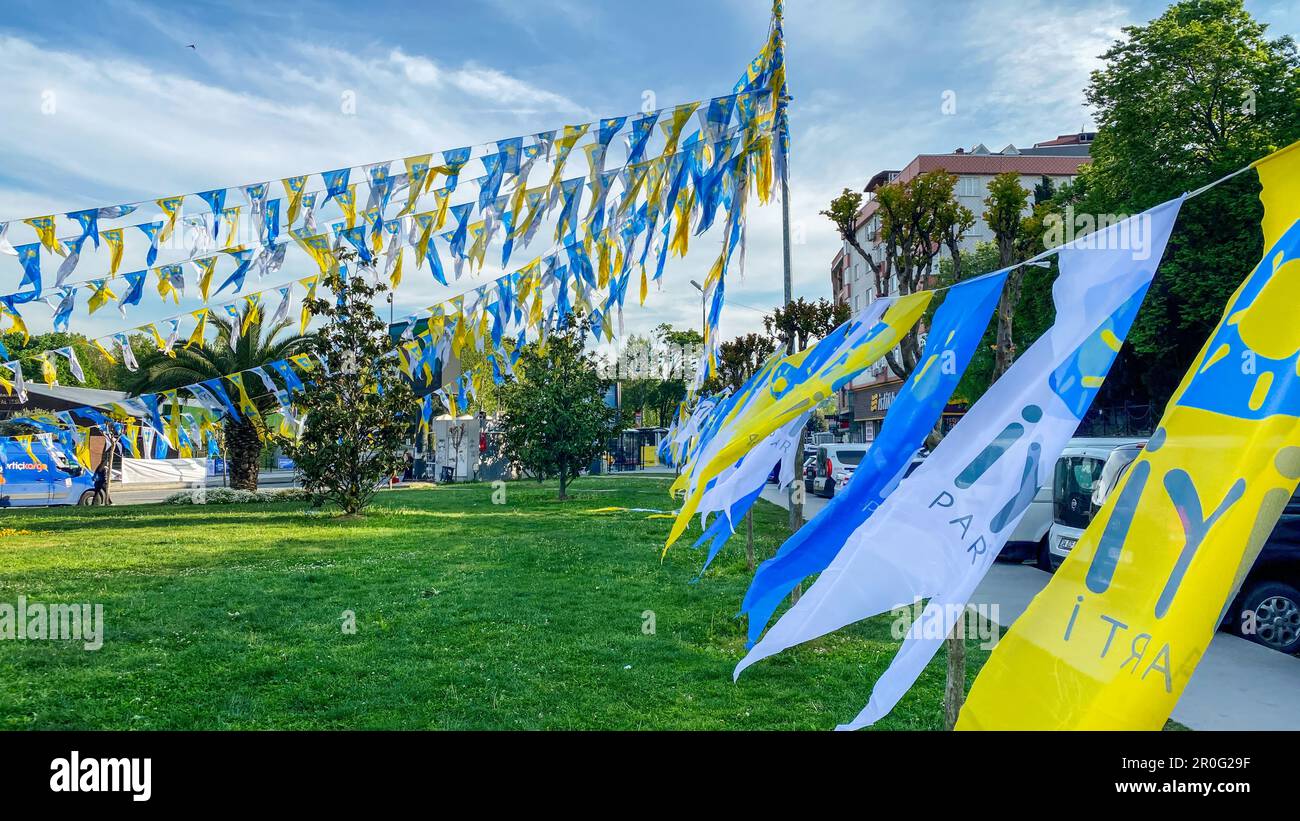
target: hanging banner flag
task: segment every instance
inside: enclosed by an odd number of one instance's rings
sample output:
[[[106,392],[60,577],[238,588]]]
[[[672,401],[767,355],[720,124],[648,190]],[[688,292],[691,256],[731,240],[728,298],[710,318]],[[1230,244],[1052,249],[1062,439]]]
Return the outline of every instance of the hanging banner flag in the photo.
[[[223,251],[236,260],[237,267],[218,288],[214,295],[218,295],[229,286],[234,285],[234,292],[239,293],[243,286],[247,273],[251,266],[253,260],[252,256],[253,250],[242,247]]]
[[[287,324],[289,321],[289,314],[291,299],[291,294],[292,286],[288,285],[278,289],[281,299],[269,323],[270,327],[277,328],[282,324]]]
[[[696,548],[708,541],[709,547],[705,561],[700,571],[701,576],[735,531],[735,527],[758,499],[774,466],[781,464],[777,486],[784,487],[794,480],[797,466],[803,462],[797,444],[811,414],[811,409],[771,434],[760,444],[752,450],[733,468],[721,474],[715,484],[707,489],[699,506],[701,513],[717,511],[717,515],[695,544]]]
[[[157,238],[158,243],[166,242],[170,237],[175,225],[177,217],[183,205],[184,195],[156,199],[157,204],[167,218]]]
[[[94,290],[87,302],[90,315],[94,313],[111,299],[116,299],[116,295],[111,291],[108,285],[108,280],[92,280],[88,283]]]
[[[98,229],[98,209],[89,209],[65,214],[68,218],[77,222],[82,232],[77,241],[79,247],[88,237],[92,240],[94,247],[98,250],[100,240]]]
[[[824,570],[855,530],[884,502],[937,422],[962,377],[998,303],[1008,272],[1003,271],[959,284],[949,289],[928,331],[926,347],[914,372],[898,393],[881,430],[845,488],[839,489],[821,512],[785,542],[775,556],[759,565],[740,609],[749,617],[748,643],[752,648],[780,602],[808,577]]]
[[[121,316],[125,319],[126,313],[126,307],[138,305],[142,297],[145,283],[147,276],[147,271],[130,272],[123,275],[127,283],[127,290],[125,294],[120,300],[118,305]]]
[[[16,248],[17,254],[24,273],[18,287],[19,291],[30,285],[33,293],[38,297],[42,290],[40,266],[40,243],[33,243],[17,246]]]
[[[310,309],[309,303],[315,299],[316,292],[319,281],[319,276],[312,276],[299,280],[299,284],[306,289],[306,293],[303,299],[300,315],[300,335],[305,334],[308,325],[312,316]]]
[[[146,267],[152,267],[156,261],[160,239],[160,233],[163,229],[164,223],[160,221],[155,222],[140,224],[134,227],[139,228],[145,235],[149,242],[149,246],[146,256]]]
[[[221,215],[225,208],[227,189],[223,188],[199,193],[196,195],[210,206],[212,218],[212,235],[214,239],[218,236],[221,223]]]
[[[67,331],[74,308],[77,288],[63,288],[62,297],[55,310],[52,322],[55,331]]]
[[[672,487],[673,492],[686,491],[682,506],[666,542],[665,551],[682,535],[710,482],[776,430],[810,410],[895,347],[901,338],[919,321],[934,294],[921,292],[901,297],[876,300],[861,317],[845,323],[813,347],[779,360],[757,374],[748,387],[726,401],[720,412],[727,414],[724,425],[692,459]]]
[[[1056,460],[1094,399],[1139,309],[1157,267],[1182,202],[1182,197],[1067,244],[1058,251],[1061,274],[1052,287],[1057,321],[971,409],[909,479],[851,537],[810,589],[787,611],[736,667],[736,676],[754,662],[857,621],[925,598],[929,601],[888,670],[877,681],[867,707],[841,730],[867,726],[888,713],[915,681],[962,615],[975,589],[1043,484],[1051,479]]]
[[[342,194],[348,190],[351,168],[338,169],[340,170],[322,172],[322,177],[326,187],[326,195],[322,205],[326,204],[332,199]]]
[[[287,223],[290,228],[297,219],[301,208],[305,186],[308,179],[307,175],[284,178],[282,182],[289,199],[287,214]]]
[[[65,249],[66,257],[57,270],[55,280],[55,287],[61,287],[66,280],[73,272],[79,263],[81,250],[85,240],[85,236],[69,240]]]
[[[63,256],[64,252],[56,236],[55,218],[51,215],[30,218],[22,221],[27,224],[36,232],[41,244],[51,253]]]
[[[99,236],[108,246],[110,255],[109,276],[115,275],[121,263],[124,249],[123,231],[120,227],[100,232]]]
[[[56,351],[68,360],[70,370],[75,379],[80,383],[85,383],[85,375],[74,349],[70,345]]]
[[[1300,334],[1295,312],[1300,298],[1300,154],[1295,146],[1258,162],[1265,207],[1264,233],[1271,240],[1263,259],[1230,300],[1221,321],[1183,379],[1153,437],[1050,582],[999,643],[975,683],[957,729],[1159,729],[1163,727],[1225,615],[1236,620],[1246,615],[1226,612],[1300,481]]]
[[[242,191],[249,204],[249,212],[251,217],[257,217],[262,215],[267,197],[269,192],[269,187],[268,183],[259,183],[242,187]]]
[[[188,349],[195,345],[203,346],[204,341],[207,315],[210,311],[206,307],[192,312],[191,316],[196,320],[196,326],[185,343],[184,348]]]

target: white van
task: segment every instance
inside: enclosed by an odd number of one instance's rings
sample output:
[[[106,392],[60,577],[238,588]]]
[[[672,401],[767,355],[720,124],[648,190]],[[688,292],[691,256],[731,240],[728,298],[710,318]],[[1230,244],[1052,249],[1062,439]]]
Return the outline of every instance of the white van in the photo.
[[[818,495],[831,499],[837,491],[845,487],[870,448],[869,444],[826,444],[818,447],[814,469],[815,471],[812,481],[812,490]]]
[[[1049,538],[1049,552],[1052,569],[1059,567],[1129,468],[1142,452],[1148,441],[1144,438],[1080,438],[1071,441],[1056,463],[1052,491],[1053,521]]]
[[[1030,560],[1041,570],[1051,570],[1049,550],[1049,534],[1053,521],[1052,488],[1049,484],[1039,489],[1018,525],[999,554],[998,561],[1018,563]]]

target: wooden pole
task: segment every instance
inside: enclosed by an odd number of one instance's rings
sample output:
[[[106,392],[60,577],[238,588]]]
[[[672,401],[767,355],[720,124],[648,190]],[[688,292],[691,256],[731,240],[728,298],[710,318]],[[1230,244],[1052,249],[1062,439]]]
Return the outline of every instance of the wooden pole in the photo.
[[[748,570],[752,572],[755,568],[754,542],[753,539],[753,516],[752,507],[746,514],[747,530],[747,543],[746,547],[747,563]]]

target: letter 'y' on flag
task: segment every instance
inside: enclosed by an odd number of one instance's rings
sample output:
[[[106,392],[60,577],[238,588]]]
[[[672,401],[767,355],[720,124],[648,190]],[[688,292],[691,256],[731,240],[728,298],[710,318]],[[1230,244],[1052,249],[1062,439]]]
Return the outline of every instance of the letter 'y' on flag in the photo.
[[[1135,461],[1055,576],[997,646],[977,680],[958,723],[958,729],[1161,729],[1167,720],[1223,617],[1225,612],[1300,481],[1300,324],[1295,320],[1300,291],[1300,143],[1256,163],[1263,184],[1265,256],[1228,303],[1224,316],[1185,376],[1144,453]]]
[[[853,535],[814,584],[737,666],[736,675],[756,661],[859,620],[923,599],[930,599],[888,670],[877,680],[869,703],[857,717],[839,729],[854,729],[871,724],[888,713],[921,673],[961,615],[967,602],[1040,488],[1052,474],[1055,461],[1086,412],[1118,352],[1150,284],[1182,202],[1180,198],[1076,240],[1058,251],[1061,273],[1053,287],[1057,321],[980,400],[925,461]]]

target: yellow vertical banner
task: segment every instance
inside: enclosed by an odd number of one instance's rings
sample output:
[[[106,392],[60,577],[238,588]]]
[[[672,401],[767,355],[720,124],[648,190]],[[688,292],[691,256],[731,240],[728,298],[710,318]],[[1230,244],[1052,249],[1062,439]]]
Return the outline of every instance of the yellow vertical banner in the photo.
[[[1300,151],[1293,146],[1256,164],[1264,187],[1266,255],[1229,301],[1224,316],[1183,380],[1143,455],[1136,460],[1054,577],[997,646],[975,682],[957,729],[1161,729],[1224,617],[1240,618],[1227,610],[1300,480],[1300,323],[1295,320],[1300,293]]]

